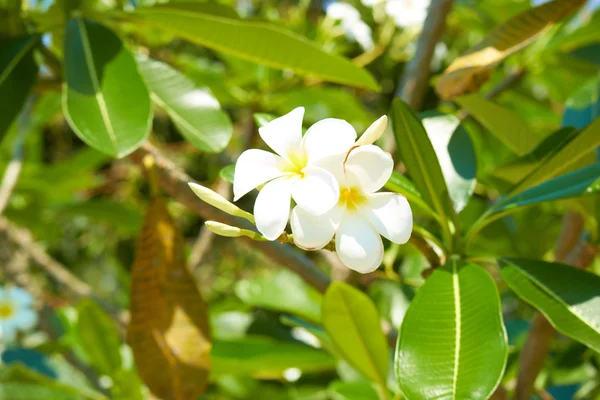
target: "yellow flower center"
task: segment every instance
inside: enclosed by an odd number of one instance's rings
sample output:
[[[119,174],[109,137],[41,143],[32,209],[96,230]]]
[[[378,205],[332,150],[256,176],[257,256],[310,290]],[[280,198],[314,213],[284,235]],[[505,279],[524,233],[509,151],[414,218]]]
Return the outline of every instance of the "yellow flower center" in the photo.
[[[307,165],[308,159],[304,152],[300,152],[296,153],[289,153],[287,158],[289,162],[282,168],[282,171],[291,173],[302,176],[303,178],[304,174],[302,171]]]
[[[0,319],[7,319],[13,316],[13,315],[15,311],[14,307],[11,303],[7,302],[2,302],[4,303],[0,303]]]
[[[346,209],[351,210],[356,210],[360,205],[365,203],[367,199],[360,189],[356,187],[340,187],[340,195],[339,204],[346,207]]]

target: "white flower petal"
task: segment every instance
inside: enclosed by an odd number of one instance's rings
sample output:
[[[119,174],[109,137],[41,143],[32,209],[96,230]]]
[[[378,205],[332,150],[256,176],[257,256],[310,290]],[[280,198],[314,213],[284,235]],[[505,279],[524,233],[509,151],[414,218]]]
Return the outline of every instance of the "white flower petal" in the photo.
[[[321,215],[330,210],[336,205],[339,199],[339,186],[337,181],[331,173],[322,168],[309,166],[302,170],[304,177],[296,181],[293,186],[292,197],[299,206],[314,215]]]
[[[290,222],[293,235],[294,243],[299,247],[306,250],[314,250],[321,249],[330,242],[334,235],[344,211],[344,208],[336,206],[330,211],[320,216],[316,216],[297,206],[293,210],[291,215]]]
[[[380,265],[382,261],[384,252],[382,240],[380,236],[369,222],[366,217],[358,213],[347,212],[343,217],[336,234],[336,251],[341,261],[348,267],[360,273],[368,273],[377,269]]]
[[[408,241],[412,233],[413,219],[412,212],[409,203],[403,196],[393,193],[376,193],[368,196],[366,205],[360,209],[366,216],[369,221],[381,235],[393,242],[399,244],[403,244]]]
[[[374,145],[366,145],[352,149],[348,156],[344,165],[346,173],[346,178],[348,186],[353,186],[361,188],[364,193],[373,193],[382,188],[389,179],[393,170],[393,160],[390,154],[386,152]]]
[[[338,182],[340,186],[344,186],[345,181],[344,162],[346,158],[346,153],[339,153],[341,154],[332,155],[324,157],[311,164],[311,166],[316,167],[322,168],[329,172],[335,177]]]
[[[254,208],[254,215],[257,228],[266,239],[273,240],[278,238],[284,230],[288,220],[290,212],[290,204],[292,188],[292,181],[286,177],[281,177],[266,184],[259,193],[256,200]]]
[[[354,144],[357,134],[353,127],[347,122],[340,119],[328,118],[320,121],[311,126],[307,131],[302,141],[302,146],[308,157],[308,161],[309,165],[324,157],[337,154],[346,153]]]
[[[384,134],[387,124],[388,118],[384,115],[374,122],[369,127],[357,141],[356,140],[355,146],[359,146],[373,144],[377,140]]]
[[[274,151],[285,158],[287,158],[289,153],[295,149],[300,149],[302,138],[302,123],[304,112],[304,107],[299,107],[286,114],[273,120],[263,127],[259,128],[259,134],[266,144]]]
[[[37,313],[30,309],[22,309],[17,311],[17,313],[14,317],[13,322],[15,326],[22,330],[28,330],[32,328],[37,324],[38,318]]]
[[[255,149],[251,149],[243,152],[238,159],[235,168],[233,189],[234,195],[234,201],[236,201],[256,187],[262,184],[285,174],[281,171],[281,167],[286,161],[282,158],[272,153],[266,151]]]
[[[0,343],[13,343],[16,338],[16,333],[17,329],[12,320],[0,320]]]
[[[7,294],[8,299],[15,304],[18,308],[25,308],[31,306],[33,302],[33,298],[31,294],[25,290],[19,287],[13,287],[8,289]]]

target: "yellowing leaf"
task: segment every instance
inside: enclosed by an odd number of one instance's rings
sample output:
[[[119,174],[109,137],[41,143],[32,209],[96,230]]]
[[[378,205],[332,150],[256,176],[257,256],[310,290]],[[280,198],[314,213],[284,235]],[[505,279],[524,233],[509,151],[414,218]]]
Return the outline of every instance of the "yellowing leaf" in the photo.
[[[196,398],[203,393],[208,382],[212,344],[206,306],[196,286],[193,278],[185,266],[183,236],[177,228],[167,210],[164,199],[155,197],[147,211],[142,230],[138,237],[135,260],[132,270],[131,299],[130,309],[131,319],[128,331],[127,340],[132,349],[140,377],[155,395],[165,400],[184,400]]]
[[[508,20],[490,32],[480,43],[452,62],[436,83],[436,90],[442,98],[449,99],[475,91],[490,78],[492,69],[505,58],[527,46],[554,24],[569,16],[585,3],[585,0],[556,0],[530,9]]]

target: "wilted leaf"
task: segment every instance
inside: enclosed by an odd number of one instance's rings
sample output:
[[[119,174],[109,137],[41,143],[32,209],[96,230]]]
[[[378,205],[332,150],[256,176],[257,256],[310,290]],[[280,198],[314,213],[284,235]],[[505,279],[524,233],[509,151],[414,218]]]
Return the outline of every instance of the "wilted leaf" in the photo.
[[[140,377],[153,393],[165,400],[181,400],[194,399],[204,392],[207,384],[210,365],[211,337],[206,306],[195,284],[193,277],[186,268],[183,237],[168,212],[164,199],[155,197],[147,211],[142,230],[138,238],[134,264],[132,269],[130,310],[131,320],[128,331],[127,340],[132,349]]]
[[[477,45],[458,58],[453,61],[436,83],[436,90],[443,99],[450,99],[466,93],[477,91],[481,85],[490,78],[492,69],[505,58],[530,44],[549,27],[572,14],[583,4],[586,0],[556,0],[530,9],[508,20],[493,30]]]

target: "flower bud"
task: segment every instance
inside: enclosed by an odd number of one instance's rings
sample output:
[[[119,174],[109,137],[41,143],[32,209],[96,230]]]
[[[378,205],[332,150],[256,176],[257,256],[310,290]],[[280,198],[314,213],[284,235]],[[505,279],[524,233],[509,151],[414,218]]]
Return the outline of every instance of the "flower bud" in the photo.
[[[356,142],[354,146],[360,146],[365,145],[372,144],[382,136],[387,126],[387,116],[384,115],[374,122],[370,126]]]
[[[255,222],[253,215],[241,209],[217,193],[210,189],[195,183],[188,183],[193,192],[202,200],[211,205],[231,215],[243,218],[254,224]]]
[[[205,224],[208,229],[212,232],[216,234],[221,236],[232,237],[240,237],[244,236],[256,240],[264,240],[264,238],[259,234],[253,231],[232,226],[215,221],[206,221]]]

